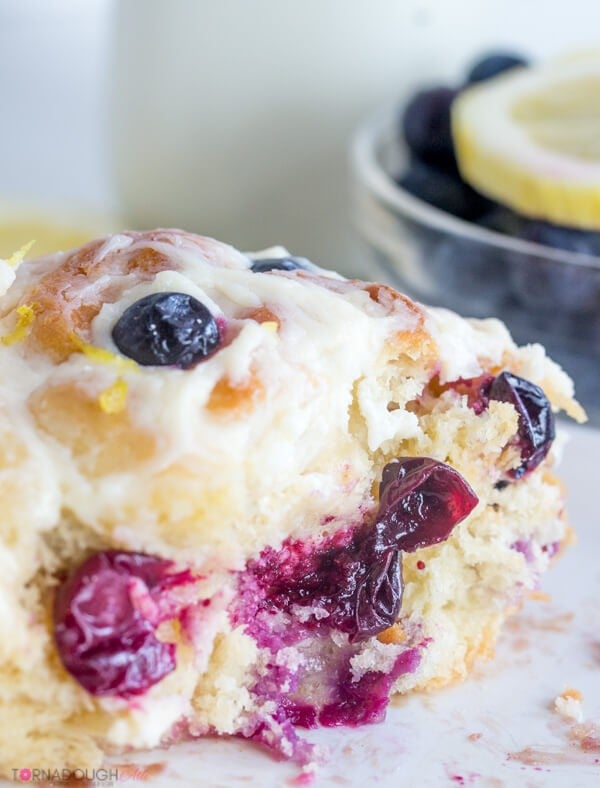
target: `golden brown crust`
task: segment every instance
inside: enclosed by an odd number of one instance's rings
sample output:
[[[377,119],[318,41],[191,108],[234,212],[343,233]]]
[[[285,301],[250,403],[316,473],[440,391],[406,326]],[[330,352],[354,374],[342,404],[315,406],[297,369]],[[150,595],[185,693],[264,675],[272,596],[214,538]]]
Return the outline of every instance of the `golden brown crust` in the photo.
[[[215,415],[225,415],[239,417],[245,415],[253,409],[258,402],[264,398],[265,391],[262,382],[253,372],[246,380],[234,383],[227,377],[221,378],[214,387],[206,404],[206,408]]]
[[[251,309],[245,312],[240,316],[244,319],[250,319],[262,324],[265,323],[275,323],[279,327],[281,323],[280,317],[267,306],[259,306],[261,307]]]
[[[377,640],[384,644],[397,644],[405,642],[407,639],[407,635],[401,623],[399,622],[392,626],[377,635]]]
[[[30,348],[47,353],[56,363],[65,360],[77,347],[73,334],[87,340],[91,322],[99,312],[103,304],[117,300],[122,290],[121,278],[135,272],[140,282],[149,280],[160,271],[174,268],[173,259],[151,248],[136,249],[131,255],[126,250],[100,255],[104,241],[94,241],[68,255],[59,267],[41,277],[37,285],[25,294],[22,303],[34,304],[36,315],[27,341]],[[100,277],[107,277],[106,283],[98,284]]]

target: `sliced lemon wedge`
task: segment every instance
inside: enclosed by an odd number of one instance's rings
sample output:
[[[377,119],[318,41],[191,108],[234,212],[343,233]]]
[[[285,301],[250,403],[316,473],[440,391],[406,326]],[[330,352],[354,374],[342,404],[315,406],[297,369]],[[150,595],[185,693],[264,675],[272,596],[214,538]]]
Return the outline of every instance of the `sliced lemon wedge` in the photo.
[[[537,67],[518,68],[467,89],[455,100],[452,110],[452,129],[460,171],[465,180],[486,195],[509,206],[525,216],[545,219],[554,223],[584,228],[600,229],[600,50],[559,59]]]

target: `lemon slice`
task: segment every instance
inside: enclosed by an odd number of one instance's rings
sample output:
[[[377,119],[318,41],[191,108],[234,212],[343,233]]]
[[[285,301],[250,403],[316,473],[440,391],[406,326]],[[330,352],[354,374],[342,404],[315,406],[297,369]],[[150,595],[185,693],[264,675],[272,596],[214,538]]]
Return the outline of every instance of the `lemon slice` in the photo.
[[[460,171],[465,180],[486,195],[509,206],[521,214],[575,227],[600,229],[600,50],[553,61],[538,67],[516,69],[465,90],[454,102],[452,110],[452,129]]]

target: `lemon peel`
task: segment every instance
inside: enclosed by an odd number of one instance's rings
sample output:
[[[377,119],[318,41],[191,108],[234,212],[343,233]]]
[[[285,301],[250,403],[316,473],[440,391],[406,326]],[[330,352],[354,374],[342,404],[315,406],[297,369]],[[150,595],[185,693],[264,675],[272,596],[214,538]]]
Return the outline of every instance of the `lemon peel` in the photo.
[[[73,333],[72,338],[75,347],[89,359],[94,362],[101,364],[114,366],[121,372],[135,372],[139,371],[139,367],[137,363],[131,359],[127,359],[117,355],[106,349],[97,347],[85,342]]]
[[[35,304],[23,304],[17,308],[17,321],[15,327],[12,332],[0,338],[0,342],[4,345],[9,346],[25,339],[31,330],[31,325],[35,317]]]
[[[263,328],[264,328],[272,332],[277,332],[279,327],[278,323],[275,321],[266,321],[261,324]]]
[[[5,260],[5,261],[10,267],[15,268],[24,260],[27,254],[36,242],[32,240],[22,245],[17,251],[16,251]]]
[[[126,381],[119,377],[113,384],[106,389],[99,395],[98,399],[101,410],[108,415],[113,415],[121,413],[126,408],[128,387]]]

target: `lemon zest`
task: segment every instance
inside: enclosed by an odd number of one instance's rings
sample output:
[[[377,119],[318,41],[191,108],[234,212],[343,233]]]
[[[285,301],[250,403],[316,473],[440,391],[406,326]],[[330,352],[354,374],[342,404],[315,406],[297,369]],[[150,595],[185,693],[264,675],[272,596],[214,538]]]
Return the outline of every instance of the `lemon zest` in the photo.
[[[3,345],[9,346],[25,339],[31,330],[31,325],[35,317],[35,305],[23,304],[16,309],[18,317],[15,327],[12,332],[0,338]]]
[[[85,342],[77,335],[73,334],[72,339],[77,349],[92,361],[100,364],[111,365],[115,366],[120,372],[135,371],[139,371],[138,364],[131,359],[127,359],[117,355],[106,349],[97,347]]]
[[[25,258],[27,254],[33,246],[35,244],[35,240],[31,240],[22,246],[9,257],[5,261],[10,267],[16,268]]]
[[[266,321],[261,324],[265,329],[266,329],[272,332],[277,332],[279,327],[278,323],[275,321]]]
[[[115,382],[101,393],[98,399],[101,410],[106,414],[113,415],[121,413],[126,408],[128,385],[122,378],[118,378]]]

